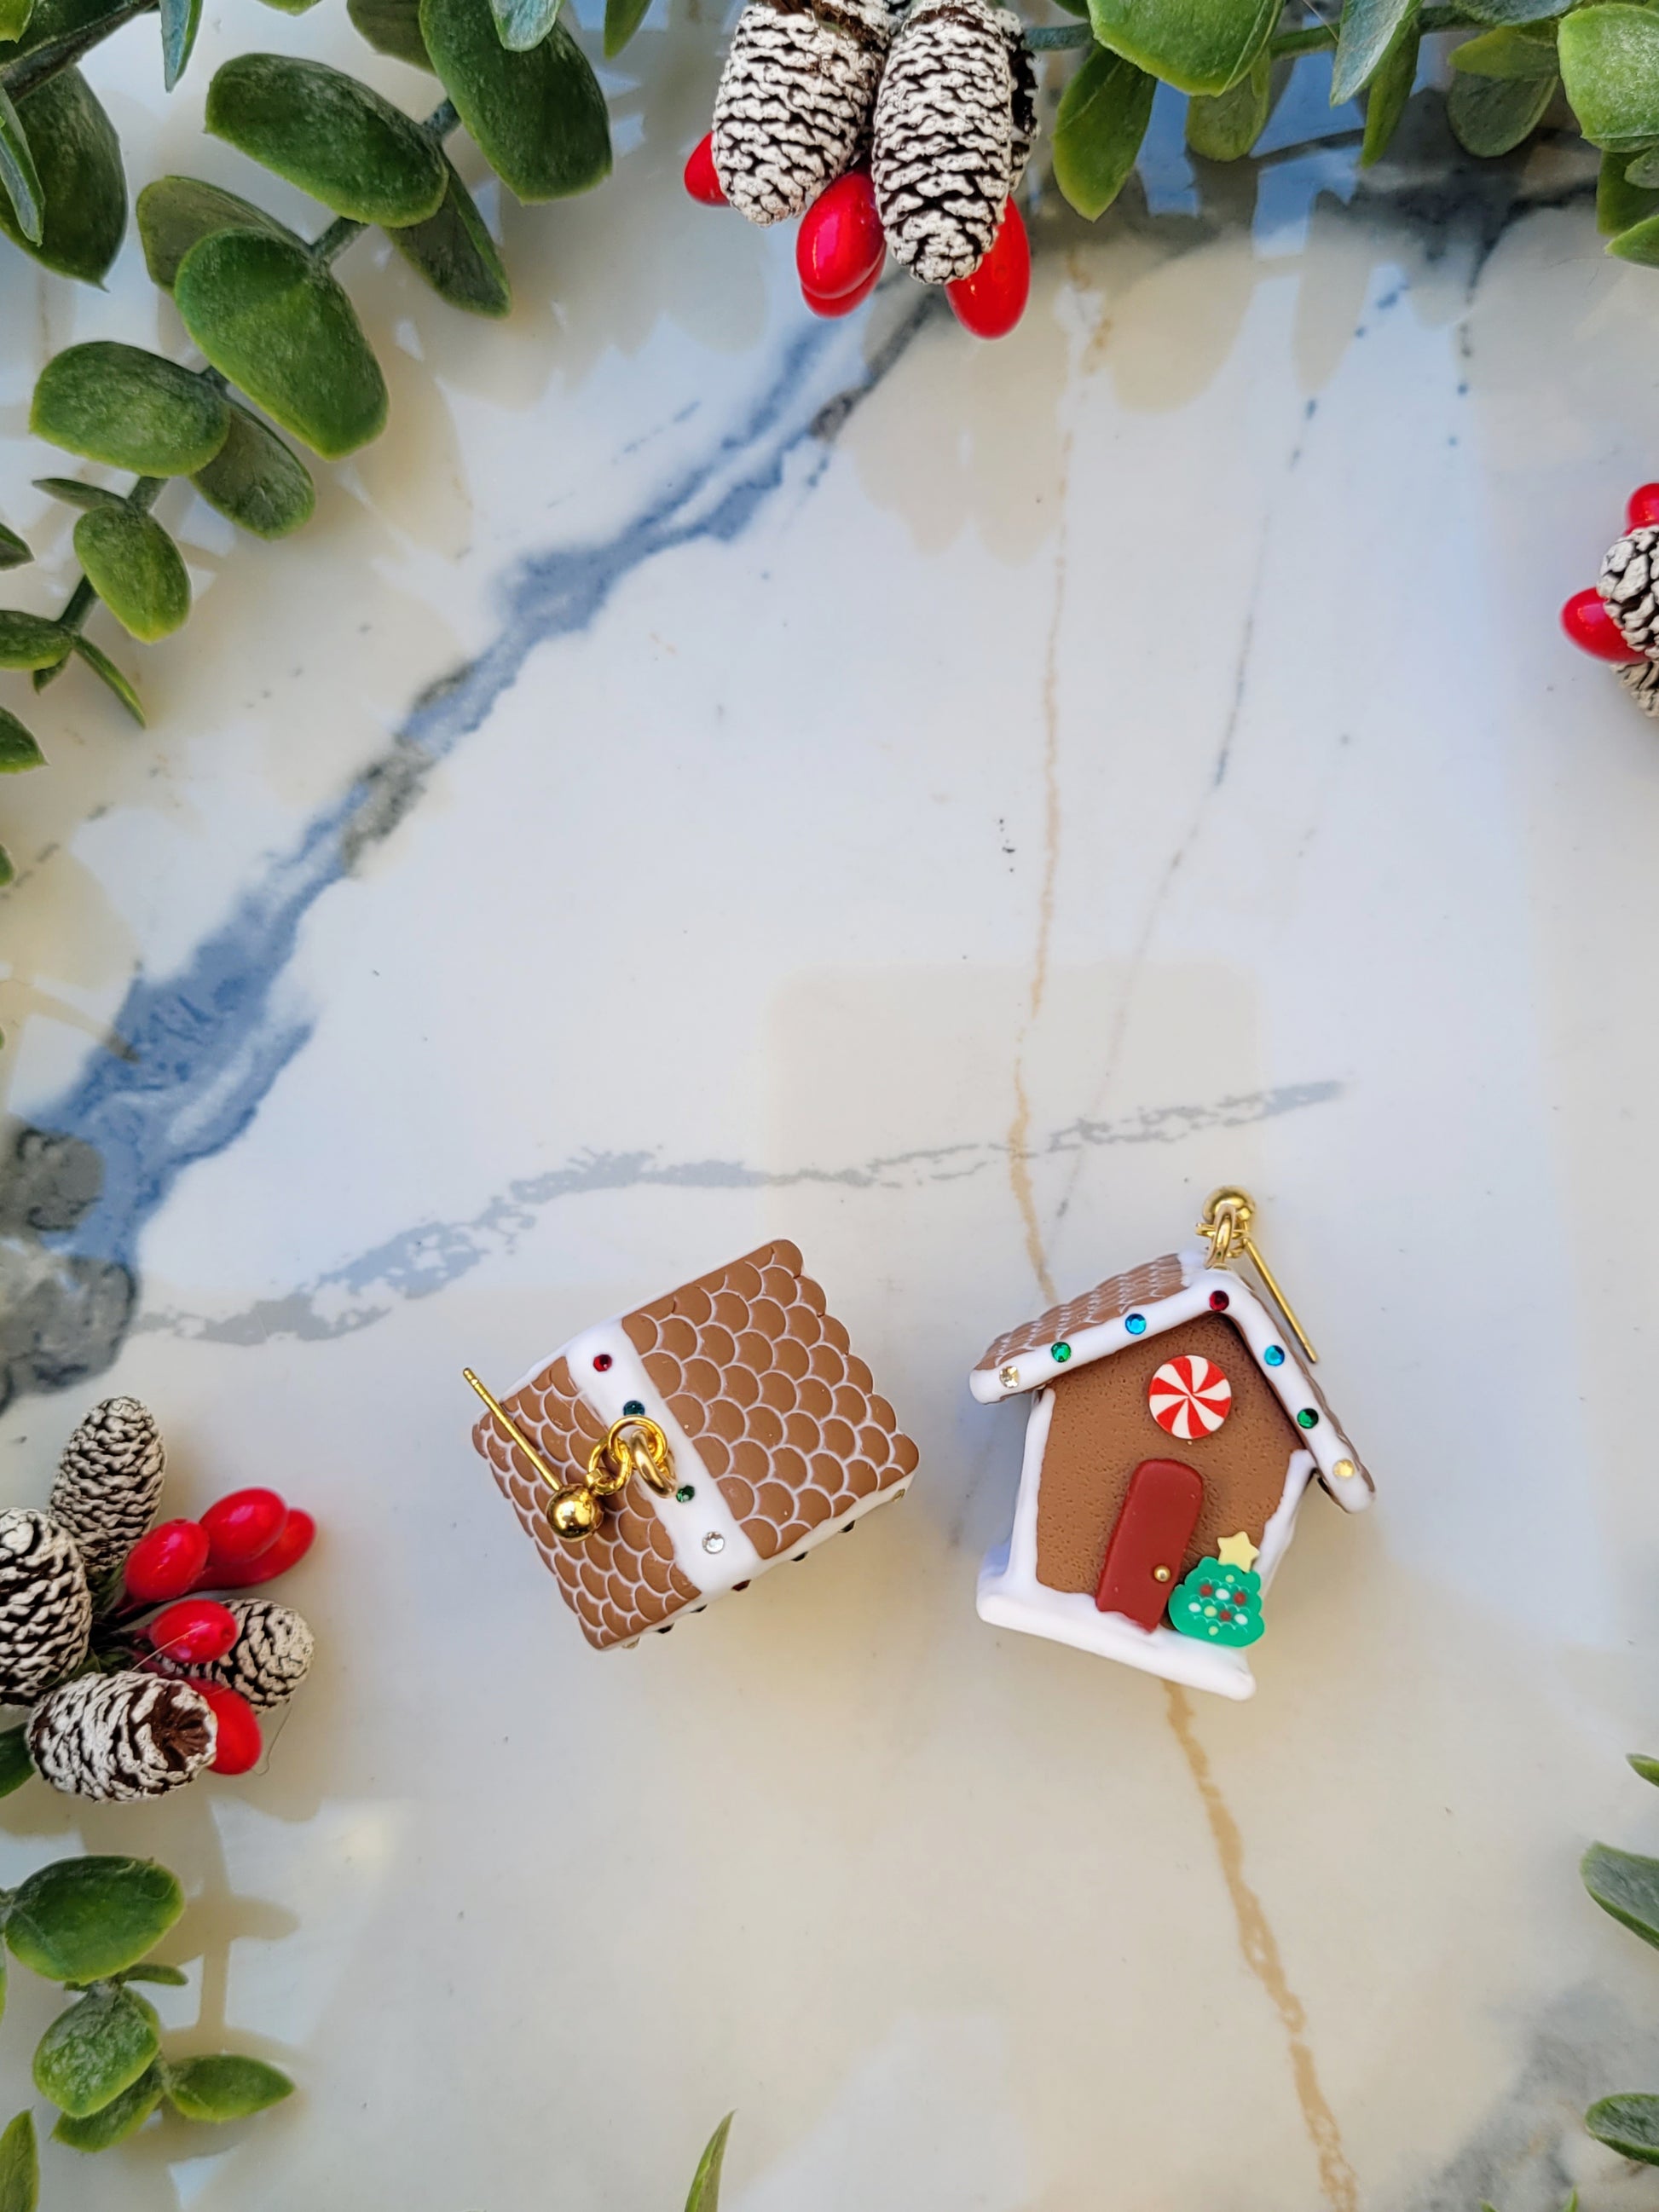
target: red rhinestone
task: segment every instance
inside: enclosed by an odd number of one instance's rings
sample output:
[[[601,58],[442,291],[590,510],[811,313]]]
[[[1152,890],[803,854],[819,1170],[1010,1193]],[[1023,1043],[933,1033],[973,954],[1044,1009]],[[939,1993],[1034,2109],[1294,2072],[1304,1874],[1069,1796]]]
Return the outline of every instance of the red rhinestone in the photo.
[[[1212,1310],[1219,1312],[1227,1310],[1230,1305],[1230,1296],[1225,1291],[1218,1290],[1211,1294],[1208,1302]]]
[[[1615,664],[1632,665],[1644,657],[1630,648],[1595,586],[1590,586],[1575,594],[1562,606],[1560,618],[1567,636],[1583,651]]]
[[[606,1372],[613,1364],[612,1356],[605,1352],[602,1352],[595,1356],[592,1364],[596,1372]]]

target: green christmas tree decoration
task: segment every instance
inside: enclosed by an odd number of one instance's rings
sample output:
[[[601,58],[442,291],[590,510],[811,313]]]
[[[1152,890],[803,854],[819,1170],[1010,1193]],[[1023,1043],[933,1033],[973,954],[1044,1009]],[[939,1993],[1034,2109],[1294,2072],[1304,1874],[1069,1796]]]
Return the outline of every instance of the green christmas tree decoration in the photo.
[[[1247,1646],[1260,1639],[1264,1629],[1261,1607],[1261,1578],[1255,1571],[1206,1558],[1180,1583],[1170,1598],[1169,1610],[1171,1625],[1182,1634],[1232,1648]]]

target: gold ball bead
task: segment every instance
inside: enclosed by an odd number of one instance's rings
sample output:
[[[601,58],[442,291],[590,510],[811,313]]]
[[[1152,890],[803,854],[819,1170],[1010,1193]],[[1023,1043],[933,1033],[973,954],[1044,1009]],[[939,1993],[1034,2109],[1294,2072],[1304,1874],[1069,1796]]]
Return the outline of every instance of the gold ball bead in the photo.
[[[568,1541],[583,1541],[593,1534],[600,1525],[603,1515],[600,1501],[586,1485],[569,1485],[556,1493],[547,1514],[556,1534]]]
[[[1332,1470],[1334,1478],[1340,1480],[1346,1480],[1353,1478],[1357,1471],[1354,1463],[1346,1458],[1337,1461]]]

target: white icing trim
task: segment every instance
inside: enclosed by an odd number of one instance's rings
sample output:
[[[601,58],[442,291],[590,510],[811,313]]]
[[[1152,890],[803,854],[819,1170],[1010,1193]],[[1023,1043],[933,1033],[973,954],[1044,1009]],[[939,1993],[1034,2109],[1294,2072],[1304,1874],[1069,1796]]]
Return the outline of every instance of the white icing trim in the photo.
[[[1293,1424],[1298,1412],[1311,1405],[1321,1415],[1315,1427],[1297,1431],[1328,1492],[1347,1512],[1364,1511],[1371,1503],[1370,1487],[1358,1471],[1340,1479],[1333,1472],[1339,1462],[1355,1462],[1356,1454],[1331,1417],[1321,1410],[1293,1342],[1286,1342],[1276,1322],[1241,1276],[1230,1270],[1210,1270],[1196,1251],[1179,1255],[1184,1279],[1181,1291],[1131,1310],[1146,1322],[1144,1330],[1132,1334],[1126,1326],[1127,1314],[1080,1331],[1070,1337],[1070,1359],[1057,1365],[1046,1346],[1024,1352],[994,1369],[975,1370],[969,1379],[971,1394],[981,1403],[994,1403],[1058,1380],[1083,1365],[1165,1333],[1208,1311],[1211,1292],[1223,1290],[1230,1299],[1224,1319],[1237,1327],[1258,1368]],[[1285,1354],[1279,1365],[1269,1365],[1264,1355],[1273,1346]],[[1012,1366],[1018,1377],[1011,1386],[1000,1382],[1001,1372]]]
[[[1281,1501],[1264,1528],[1261,1548],[1255,1565],[1265,1595],[1291,1541],[1297,1516],[1303,1497],[1316,1472],[1312,1455],[1304,1449],[1291,1454]]]
[[[648,1503],[672,1537],[676,1565],[704,1598],[720,1595],[764,1571],[766,1565],[733,1514],[694,1445],[651,1383],[646,1368],[617,1320],[585,1330],[562,1349],[580,1391],[606,1425],[623,1418],[624,1404],[638,1401],[667,1436],[678,1485],[690,1484],[696,1495],[683,1504],[674,1496],[662,1497],[636,1480],[629,1489]],[[593,1370],[594,1357],[609,1352],[612,1364],[604,1372]],[[723,1540],[717,1551],[706,1550],[702,1539],[713,1534]]]

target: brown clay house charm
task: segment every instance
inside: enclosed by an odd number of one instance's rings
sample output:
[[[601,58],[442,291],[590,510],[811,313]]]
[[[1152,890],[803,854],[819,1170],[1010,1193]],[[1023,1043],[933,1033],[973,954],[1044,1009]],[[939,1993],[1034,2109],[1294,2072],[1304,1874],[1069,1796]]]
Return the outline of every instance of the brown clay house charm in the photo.
[[[489,1408],[473,1438],[592,1644],[599,1650],[633,1643],[786,1560],[797,1559],[907,1488],[919,1457],[825,1300],[793,1243],[776,1242],[617,1319],[590,1328],[540,1362],[499,1403],[468,1370],[467,1379]]]
[[[1013,1528],[1008,1543],[988,1556],[978,1587],[978,1612],[988,1622],[1064,1642],[1187,1685],[1244,1699],[1256,1686],[1244,1650],[1262,1634],[1261,1596],[1287,1550],[1304,1492],[1316,1480],[1349,1512],[1368,1506],[1373,1486],[1284,1328],[1238,1274],[1195,1252],[1164,1257],[1108,1280],[995,1340],[969,1379],[981,1403],[1029,1395],[1030,1415]]]

